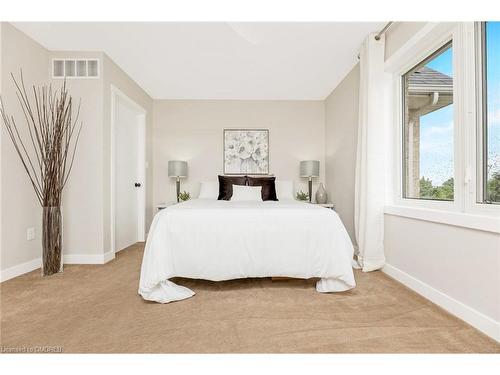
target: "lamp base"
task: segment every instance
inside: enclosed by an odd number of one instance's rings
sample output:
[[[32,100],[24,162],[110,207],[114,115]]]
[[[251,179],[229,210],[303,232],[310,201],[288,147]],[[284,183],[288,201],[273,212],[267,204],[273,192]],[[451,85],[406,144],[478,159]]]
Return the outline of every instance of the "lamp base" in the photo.
[[[309,193],[309,202],[312,203],[312,179],[313,178],[309,177],[308,185]]]
[[[177,203],[179,203],[180,187],[180,180],[181,179],[177,178],[176,183],[176,193]]]

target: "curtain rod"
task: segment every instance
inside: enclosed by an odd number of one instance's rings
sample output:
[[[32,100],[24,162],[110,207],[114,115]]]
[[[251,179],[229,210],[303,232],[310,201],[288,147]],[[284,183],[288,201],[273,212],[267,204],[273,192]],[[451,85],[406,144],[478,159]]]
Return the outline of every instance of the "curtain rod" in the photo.
[[[375,36],[375,40],[380,40],[381,36],[390,28],[393,23],[393,21],[389,21],[380,32]]]
[[[379,31],[377,35],[374,36],[375,40],[380,40],[382,35],[389,29],[394,22],[392,21],[390,21]],[[360,59],[360,55],[358,52],[357,58]]]

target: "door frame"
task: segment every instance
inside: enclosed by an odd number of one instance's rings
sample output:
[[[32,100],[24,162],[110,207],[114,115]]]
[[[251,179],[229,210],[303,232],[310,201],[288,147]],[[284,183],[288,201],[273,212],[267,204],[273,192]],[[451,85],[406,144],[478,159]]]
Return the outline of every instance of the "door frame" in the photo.
[[[110,242],[111,252],[114,254],[122,249],[116,249],[115,233],[116,221],[115,203],[116,195],[116,183],[115,154],[116,148],[115,144],[117,100],[121,100],[137,112],[138,146],[138,167],[142,166],[139,170],[139,178],[141,185],[141,190],[139,196],[138,223],[137,234],[138,242],[145,242],[146,222],[146,169],[147,165],[146,156],[146,119],[147,111],[141,106],[114,85],[111,85],[111,99],[110,112],[111,117],[110,138],[110,170],[111,174],[110,189]]]

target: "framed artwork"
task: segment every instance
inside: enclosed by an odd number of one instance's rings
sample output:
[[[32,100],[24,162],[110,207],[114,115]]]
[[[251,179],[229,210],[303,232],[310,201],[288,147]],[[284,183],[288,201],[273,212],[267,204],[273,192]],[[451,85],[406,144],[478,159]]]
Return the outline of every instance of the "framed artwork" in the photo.
[[[269,174],[269,129],[224,129],[224,174],[232,174],[265,175]]]

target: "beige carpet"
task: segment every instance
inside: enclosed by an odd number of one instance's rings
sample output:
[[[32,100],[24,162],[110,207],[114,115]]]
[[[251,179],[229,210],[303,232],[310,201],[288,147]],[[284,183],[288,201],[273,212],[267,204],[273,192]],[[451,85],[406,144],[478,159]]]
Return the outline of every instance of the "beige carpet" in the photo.
[[[159,352],[258,353],[278,352],[298,353],[337,352],[350,353],[495,352],[500,353],[500,345],[463,322],[455,318],[380,272],[366,274],[356,271],[357,288],[351,291],[337,294],[318,294],[314,288],[314,280],[290,280],[273,282],[269,279],[247,279],[223,282],[177,279],[179,283],[193,289],[197,294],[191,299],[166,305],[144,302],[137,293],[140,264],[143,246],[138,244],[119,253],[116,259],[105,265],[84,265],[66,266],[63,274],[41,279],[38,271],[1,283],[1,346],[5,352],[15,347],[58,346],[65,352]]]

